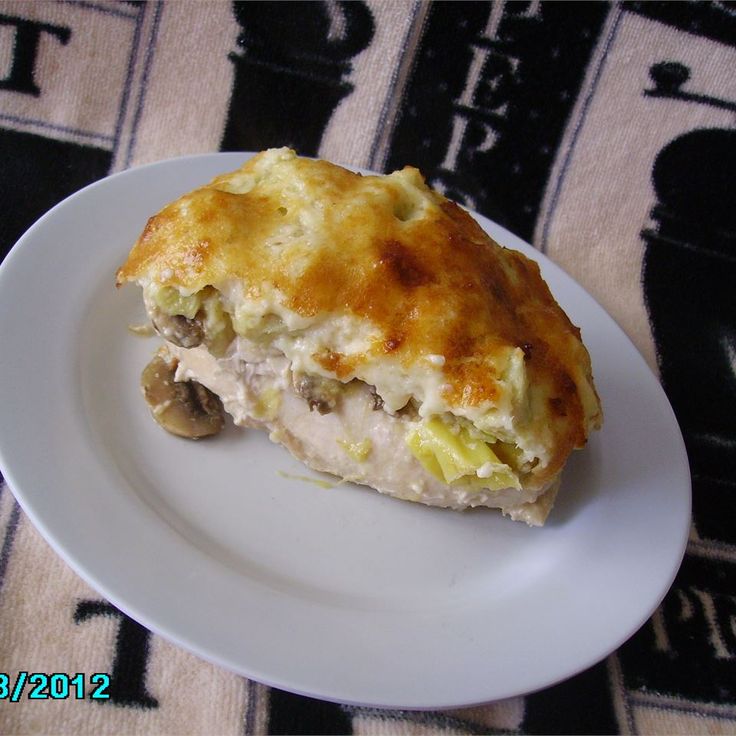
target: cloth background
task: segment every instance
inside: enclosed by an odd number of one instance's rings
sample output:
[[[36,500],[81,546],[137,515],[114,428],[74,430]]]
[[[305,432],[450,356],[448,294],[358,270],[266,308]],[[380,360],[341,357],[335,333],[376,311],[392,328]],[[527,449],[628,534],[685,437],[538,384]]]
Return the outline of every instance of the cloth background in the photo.
[[[410,0],[292,3],[71,0],[39,3],[2,0],[0,7],[0,245],[4,254],[41,213],[86,184],[127,167],[183,154],[285,146],[347,164],[385,171],[410,163],[421,168],[434,188],[501,223],[551,257],[592,293],[626,331],[664,384],[686,439],[695,489],[692,533],[680,573],[658,612],[617,653],[576,677],[541,692],[462,711],[412,713],[339,706],[272,689],[216,668],[156,636],[118,612],[65,566],[24,516],[8,488],[0,485],[0,667],[1,671],[112,672],[111,702],[0,700],[0,733],[148,734],[354,733],[358,734],[591,733],[736,733],[736,442],[736,9],[731,2],[689,3],[414,2]]]

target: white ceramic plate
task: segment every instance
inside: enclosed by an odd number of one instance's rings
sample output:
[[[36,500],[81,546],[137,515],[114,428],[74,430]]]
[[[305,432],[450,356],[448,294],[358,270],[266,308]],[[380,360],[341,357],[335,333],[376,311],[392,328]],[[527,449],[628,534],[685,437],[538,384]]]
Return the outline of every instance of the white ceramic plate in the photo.
[[[289,476],[313,475],[259,432],[231,429],[215,440],[194,443],[169,436],[154,424],[139,394],[138,375],[155,348],[155,340],[132,336],[125,327],[144,318],[137,288],[115,289],[114,275],[149,216],[178,195],[243,162],[247,154],[215,154],[168,161],[119,174],[88,187],[55,207],[27,232],[0,268],[0,465],[21,505],[56,551],[101,594],[153,631],[211,661],[264,683],[330,700],[378,706],[428,708],[474,704],[540,689],[590,666],[619,646],[644,623],[670,586],[681,561],[689,523],[690,487],[687,459],[678,426],[658,382],[624,334],[589,295],[549,261],[511,234],[480,216],[479,221],[499,241],[537,259],[556,297],[578,325],[589,348],[606,415],[605,427],[569,463],[557,505],[544,529],[531,529],[486,510],[460,514],[397,501],[352,484],[330,489]]]

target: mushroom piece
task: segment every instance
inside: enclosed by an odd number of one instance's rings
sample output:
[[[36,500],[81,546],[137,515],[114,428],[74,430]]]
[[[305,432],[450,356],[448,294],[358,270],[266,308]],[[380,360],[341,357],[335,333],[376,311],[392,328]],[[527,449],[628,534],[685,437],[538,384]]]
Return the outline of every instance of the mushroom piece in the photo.
[[[375,386],[369,384],[368,387],[371,395],[372,401],[372,409],[375,411],[383,409],[384,402],[381,396],[379,395]]]
[[[225,423],[223,406],[219,398],[205,387],[196,381],[175,381],[175,373],[178,363],[175,359],[168,359],[159,352],[144,369],[141,376],[141,387],[146,401],[156,422],[167,431],[177,436],[194,439],[214,435],[220,432]]]
[[[307,402],[311,412],[316,409],[321,416],[331,412],[337,407],[343,387],[341,383],[332,379],[297,372],[292,374],[292,384],[297,394]]]
[[[157,308],[151,311],[151,321],[158,333],[167,340],[180,347],[187,348],[195,347],[201,344],[204,338],[204,332],[201,322],[197,319],[190,319],[182,315],[168,315],[162,310]]]

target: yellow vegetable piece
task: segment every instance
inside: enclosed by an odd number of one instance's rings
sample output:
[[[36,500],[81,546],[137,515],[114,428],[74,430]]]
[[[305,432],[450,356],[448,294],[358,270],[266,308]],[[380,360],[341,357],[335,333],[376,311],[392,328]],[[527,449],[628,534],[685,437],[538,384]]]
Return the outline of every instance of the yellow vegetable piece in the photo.
[[[205,341],[210,352],[216,357],[222,357],[235,336],[230,316],[224,309],[216,291],[204,301],[204,323]]]
[[[253,340],[258,340],[268,342],[285,330],[285,325],[279,316],[271,313],[263,314],[259,312],[241,308],[237,310],[232,319],[232,323],[235,333]]]
[[[274,420],[277,416],[281,405],[281,392],[275,388],[267,388],[259,394],[253,409],[254,416],[259,419],[270,421]]]
[[[153,292],[152,296],[158,307],[165,313],[170,316],[181,315],[189,319],[193,319],[199,310],[202,304],[202,292],[197,292],[189,296],[184,296],[179,293],[177,289],[167,286],[163,286]]]
[[[370,439],[365,439],[359,442],[350,442],[346,440],[336,439],[337,443],[346,451],[349,456],[358,462],[365,461],[369,455],[372,449],[372,443]]]
[[[434,417],[416,426],[408,435],[406,439],[407,445],[414,455],[427,470],[440,480],[450,484],[458,481],[476,488],[485,488],[493,490],[510,487],[519,488],[520,484],[512,469],[498,458],[486,441],[472,435],[468,428],[462,426],[456,434],[440,417]],[[477,477],[479,469],[485,477]]]

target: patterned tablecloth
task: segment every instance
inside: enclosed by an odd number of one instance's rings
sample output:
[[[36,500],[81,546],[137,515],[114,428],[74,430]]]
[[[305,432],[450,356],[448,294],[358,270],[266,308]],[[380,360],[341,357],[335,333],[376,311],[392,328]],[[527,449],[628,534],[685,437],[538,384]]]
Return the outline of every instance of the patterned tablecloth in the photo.
[[[0,486],[0,671],[111,672],[109,702],[0,700],[0,732],[97,734],[388,733],[736,733],[736,81],[736,9],[732,2],[680,3],[426,2],[406,0],[295,3],[77,0],[0,1],[0,246],[4,254],[36,218],[72,192],[115,171],[184,154],[291,146],[301,153],[380,171],[416,164],[434,187],[510,229],[561,265],[595,297],[625,330],[663,383],[685,437],[693,480],[693,523],[685,559],[673,587],[653,617],[621,649],[587,671],[541,692],[460,711],[404,712],[341,706],[273,689],[217,668],[151,633],[100,597],[60,560],[24,515],[7,486]]]

